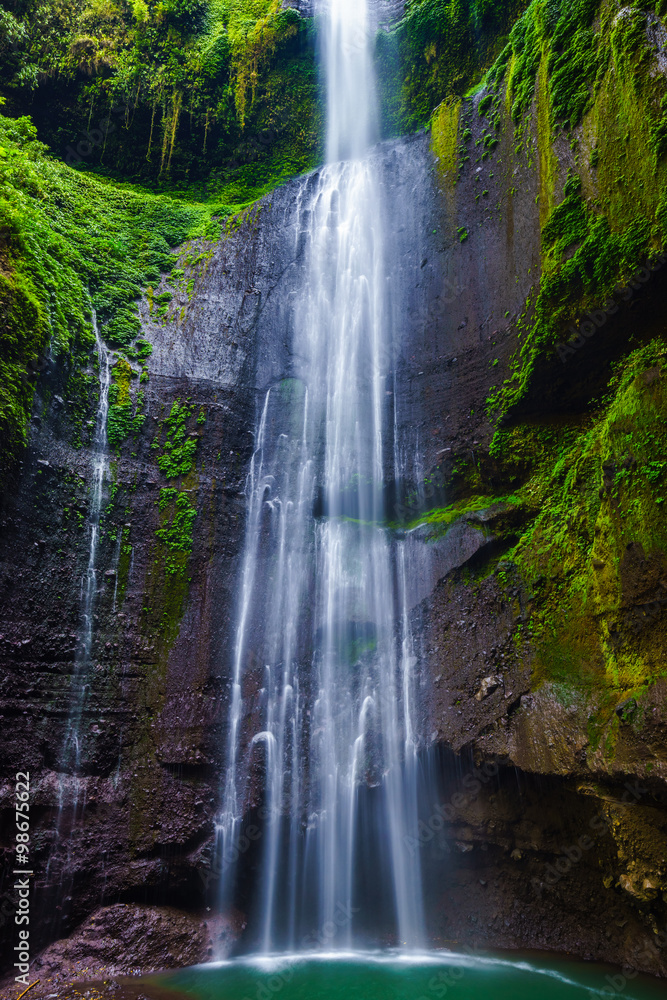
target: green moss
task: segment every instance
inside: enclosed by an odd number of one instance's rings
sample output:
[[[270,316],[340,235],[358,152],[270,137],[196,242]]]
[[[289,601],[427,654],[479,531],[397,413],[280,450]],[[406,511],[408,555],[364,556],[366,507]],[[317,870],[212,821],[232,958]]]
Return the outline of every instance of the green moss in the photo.
[[[549,95],[552,121],[566,123],[571,129],[578,123],[590,103],[599,67],[598,38],[593,31],[592,24],[600,0],[574,0],[566,3],[559,0],[534,0],[510,32],[511,57],[504,51],[499,59],[499,64],[493,68],[493,78],[498,79],[504,67],[511,62],[508,87],[513,119],[517,122],[529,108],[533,100],[537,75],[543,58],[548,58]]]
[[[645,22],[629,10],[617,17],[608,2],[568,7],[566,28],[555,28],[550,36],[546,15],[548,8],[536,0],[522,18],[524,44],[532,35],[541,38],[537,90],[537,140],[540,170],[540,217],[542,225],[542,275],[537,295],[527,306],[516,327],[522,335],[509,378],[489,400],[490,412],[508,414],[527,397],[536,370],[556,358],[556,347],[569,339],[587,311],[605,307],[616,288],[627,282],[638,267],[655,258],[666,244],[667,220],[663,210],[667,168],[659,143],[666,99],[664,79],[647,72],[649,53],[643,31],[636,28]],[[595,45],[596,68],[587,70],[588,98],[568,123],[581,119],[580,142],[592,153],[565,182],[562,202],[556,205],[557,173],[553,150],[554,126],[561,113],[554,76],[553,46],[578,35],[571,30],[575,13],[581,29],[595,13],[598,17]],[[506,85],[515,114],[527,108],[526,100],[519,99],[521,77],[518,51],[513,58]]]
[[[194,411],[194,407],[186,401],[182,403],[178,398],[173,404],[169,414],[163,424],[166,435],[162,446],[163,450],[157,461],[161,471],[168,479],[187,475],[193,467],[199,439],[197,433],[188,431],[188,422]]]
[[[156,535],[164,544],[166,551],[165,567],[168,574],[184,573],[188,556],[192,550],[194,522],[198,512],[191,504],[189,493],[162,489],[158,506],[161,512],[171,510],[171,516],[167,521],[164,526],[156,531]]]
[[[169,415],[163,421],[162,430],[165,435],[161,446],[162,453],[157,460],[160,470],[167,479],[181,478],[188,486],[168,486],[161,488],[158,504],[162,524],[155,534],[163,546],[162,558],[166,575],[184,574],[192,547],[194,522],[198,512],[189,499],[194,492],[189,488],[199,439],[197,432],[189,430],[190,425],[201,426],[205,420],[205,412],[201,408],[195,421],[191,420],[196,408],[187,401],[178,399],[173,402]]]
[[[579,121],[590,104],[600,62],[598,51],[598,36],[593,32],[592,23],[599,6],[599,0],[575,0],[560,4],[560,14],[554,26],[549,59],[549,72],[553,121],[567,122],[572,129]],[[554,9],[552,4],[547,9]]]
[[[590,697],[599,706],[591,722],[591,738],[602,732],[619,700],[642,689],[667,673],[663,656],[667,622],[660,581],[667,566],[667,525],[662,511],[667,492],[667,389],[667,344],[657,340],[623,358],[596,413],[560,426],[519,425],[497,432],[491,455],[504,464],[506,476],[513,467],[525,481],[516,496],[523,509],[532,512],[532,520],[523,527],[519,541],[505,557],[517,568],[531,601],[530,638],[533,654],[533,687],[548,682]]]
[[[412,528],[422,524],[430,524],[445,530],[454,523],[464,518],[466,514],[470,514],[487,510],[500,504],[512,506],[521,501],[517,495],[511,494],[506,496],[497,497],[472,495],[445,508],[437,508],[427,512],[414,519],[407,527]]]
[[[461,100],[453,98],[442,103],[434,112],[431,122],[431,149],[438,162],[438,170],[441,177],[446,184],[451,185],[456,181],[458,168],[458,132]]]
[[[588,235],[588,214],[581,195],[581,181],[577,175],[571,175],[565,184],[563,201],[552,212],[547,223],[543,228],[542,237],[543,246],[547,254],[557,261],[574,243],[582,243]]]
[[[462,503],[449,505],[445,508],[436,508],[416,518],[408,527],[414,527],[419,524],[426,523],[448,526],[458,520],[466,513],[484,509],[498,501],[488,497],[471,496]]]
[[[148,341],[139,339],[134,346],[136,357],[143,359],[149,358],[153,351],[153,346]]]
[[[549,98],[549,80],[547,60],[543,57],[538,74],[538,81],[536,94],[537,106],[537,134],[538,154],[540,223],[543,228],[554,209],[556,180],[558,169],[558,161],[553,149],[553,138]]]
[[[112,382],[109,388],[109,405],[107,429],[107,437],[111,447],[116,447],[122,443],[130,433],[133,411],[130,389],[132,374],[132,368],[126,360],[121,358],[116,361],[112,371]]]
[[[533,2],[525,13],[513,26],[510,36],[510,42],[512,50],[512,67],[508,85],[508,92],[510,99],[513,119],[518,120],[531,104],[534,92],[535,81],[542,55],[542,6]]]
[[[142,412],[144,401],[144,394],[140,390],[133,403],[131,389],[131,383],[137,374],[125,358],[119,358],[115,363],[112,370],[112,379],[109,389],[109,406],[107,424],[107,436],[109,445],[117,450],[130,435],[135,436],[139,434],[145,420],[145,416]]]
[[[31,277],[21,271],[21,246],[18,226],[6,227],[1,237],[0,252],[3,259],[0,272],[0,431],[5,458],[14,454],[25,440],[32,401],[34,379],[29,376],[30,366],[36,365],[47,341],[49,326],[46,314]],[[8,219],[4,206],[0,201],[0,212]]]
[[[40,136],[73,165],[159,186],[189,185],[188,198],[220,194],[231,180],[255,187],[260,169],[263,184],[302,169],[304,161],[313,162],[320,142],[315,45],[311,22],[275,0],[140,0],[123,5],[100,4],[92,0],[23,9],[11,60],[5,63],[4,83],[27,74],[35,87],[41,87],[38,101]],[[231,205],[253,199],[233,197],[218,199]],[[296,171],[287,164],[300,162]]]
[[[234,61],[235,89],[235,99],[238,116],[243,127],[245,123],[246,109],[249,102],[255,100],[261,63],[270,60],[279,44],[297,35],[301,21],[299,14],[292,7],[285,10],[274,9],[258,20],[244,36],[243,43],[237,46]],[[272,4],[273,9],[277,4]]]
[[[425,123],[438,105],[452,97],[470,96],[470,87],[506,48],[507,34],[517,15],[525,9],[527,0],[408,0],[404,16],[391,33],[381,32],[378,38],[380,84],[383,97],[383,121],[386,134],[395,134]],[[402,67],[403,81],[402,90],[397,99],[395,78]]]
[[[178,489],[171,487],[165,487],[160,490],[160,496],[158,502],[158,508],[161,513],[175,500],[178,493]]]
[[[140,329],[135,303],[144,284],[172,266],[170,247],[188,237],[211,231],[209,211],[199,206],[179,204],[172,199],[150,195],[81,174],[49,158],[43,146],[35,140],[35,130],[29,120],[0,117],[0,146],[7,154],[0,158],[0,379],[0,421],[3,459],[10,460],[25,439],[38,363],[49,341],[55,354],[92,347],[91,304],[96,308],[103,335],[112,343],[128,347]]]

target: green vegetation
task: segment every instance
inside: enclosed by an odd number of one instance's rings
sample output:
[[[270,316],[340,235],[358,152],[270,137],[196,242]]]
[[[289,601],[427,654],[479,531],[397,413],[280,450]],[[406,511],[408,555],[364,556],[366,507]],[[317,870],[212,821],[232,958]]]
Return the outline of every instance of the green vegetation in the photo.
[[[118,358],[113,367],[113,378],[109,390],[109,408],[107,426],[107,434],[109,445],[113,448],[118,448],[129,435],[138,435],[145,421],[145,415],[141,412],[144,401],[144,395],[142,391],[138,391],[134,404],[132,400],[131,387],[132,379],[136,378],[137,374],[125,358]]]
[[[462,519],[475,526],[475,515],[485,512],[479,527],[486,523],[502,550],[464,576],[473,589],[491,574],[510,601],[519,581],[526,596],[528,616],[521,619],[521,642],[530,642],[533,688],[548,682],[568,704],[583,696],[595,707],[588,734],[595,748],[621,700],[639,696],[650,685],[667,674],[663,651],[667,638],[663,579],[667,564],[667,522],[664,515],[667,490],[667,343],[656,339],[618,360],[605,395],[592,412],[563,421],[516,423],[497,431],[489,457],[480,455],[480,468],[462,466],[449,491],[457,490],[461,497],[447,508],[428,512],[414,523],[431,523],[437,536]],[[511,494],[492,487],[502,481],[516,484]]]
[[[517,495],[512,494],[499,497],[473,495],[443,508],[436,508],[414,519],[407,527],[411,528],[421,524],[426,523],[436,526],[435,536],[443,533],[453,524],[471,514],[477,514],[488,511],[493,508],[513,506],[521,503],[521,498]]]
[[[135,303],[144,289],[154,322],[183,318],[174,296],[192,298],[221,228],[210,221],[235,216],[285,179],[316,166],[320,155],[322,115],[312,22],[270,0],[48,0],[11,0],[0,13],[0,89],[14,118],[0,120],[0,430],[5,463],[16,456],[25,438],[37,374],[49,341],[60,358],[63,402],[58,418],[60,430],[74,445],[85,439],[97,387],[91,311],[96,310],[101,334],[115,351],[109,401],[108,440],[119,457],[129,436],[137,440],[144,420],[142,389],[147,381],[151,344],[142,337]],[[151,637],[156,655],[140,687],[146,719],[161,708],[169,650],[177,638],[190,584],[187,570],[196,516],[195,436],[207,415],[178,400],[158,436],[157,462],[168,485],[160,497],[154,561],[146,577],[143,628]],[[133,788],[132,837],[156,840],[144,783]],[[126,531],[114,525],[104,538],[120,545],[117,595],[123,600],[132,554]],[[170,249],[191,239],[204,247],[197,260],[176,261]],[[137,744],[141,775],[155,748],[149,726]]]
[[[659,340],[633,352],[619,364],[604,405],[586,426],[582,425],[570,444],[552,451],[523,489],[538,500],[540,512],[509,557],[515,561],[530,589],[544,593],[530,623],[536,650],[535,681],[556,680],[583,691],[595,688],[616,692],[617,697],[635,692],[666,672],[663,655],[665,635],[660,613],[660,578],[664,571],[667,530],[662,507],[667,493],[664,456],[667,443],[667,402],[664,374],[667,369],[667,346]]]
[[[492,577],[502,601],[517,607],[514,638],[520,661],[530,655],[533,688],[546,684],[566,704],[589,705],[589,741],[607,757],[613,756],[619,703],[641,704],[642,693],[665,674],[664,574],[667,567],[667,461],[667,347],[657,319],[647,332],[621,307],[664,264],[667,233],[667,89],[646,36],[653,9],[621,8],[611,0],[533,0],[516,22],[484,80],[460,99],[464,84],[453,79],[464,65],[455,58],[438,78],[439,32],[464,5],[448,5],[449,14],[420,41],[431,76],[420,62],[422,83],[413,90],[430,116],[431,140],[455,238],[470,231],[469,205],[459,214],[470,188],[457,185],[472,154],[478,164],[490,157],[499,177],[511,178],[518,166],[537,173],[541,256],[539,277],[510,326],[517,339],[506,382],[491,389],[486,411],[497,427],[489,450],[455,456],[440,484],[449,506],[427,512],[411,524],[428,523],[437,537],[462,520],[494,539],[482,558],[465,566],[458,584],[478,591]],[[561,363],[570,359],[573,403],[544,393],[556,370],[563,394],[571,391]],[[577,366],[584,357],[600,386],[608,382],[603,398],[593,399]],[[596,347],[571,360],[576,330],[580,347],[594,335]],[[424,19],[434,5],[410,4],[407,17]],[[486,192],[472,183],[473,194],[480,203]],[[650,285],[659,302],[660,277]],[[491,356],[490,372],[501,363]],[[630,721],[639,726],[641,710]]]
[[[534,654],[532,684],[550,683],[567,697],[597,697],[600,714],[590,721],[593,742],[621,697],[635,697],[665,672],[661,585],[665,570],[667,481],[667,349],[661,340],[630,350],[631,329],[618,335],[603,364],[621,353],[603,399],[584,401],[577,412],[554,419],[532,401],[560,359],[556,351],[589,311],[597,315],[639,266],[655,263],[667,239],[667,89],[646,42],[647,17],[666,12],[597,0],[408,0],[404,16],[392,30],[379,32],[376,48],[385,135],[428,125],[451,223],[451,242],[477,242],[474,219],[457,217],[458,180],[471,162],[488,166],[472,186],[480,217],[490,218],[497,192],[519,163],[538,173],[540,275],[512,326],[518,341],[506,381],[491,390],[487,412],[498,424],[490,447],[455,457],[445,481],[423,483],[427,504],[447,503],[411,521],[418,506],[408,507],[404,522],[431,524],[430,534],[443,535],[462,519],[495,540],[469,577],[475,585],[493,573],[503,594],[519,582],[529,600],[519,628]],[[128,437],[140,440],[151,344],[142,337],[136,303],[145,288],[152,322],[181,323],[212,254],[210,240],[240,224],[258,217],[249,206],[283,179],[314,166],[320,154],[322,117],[312,24],[275,0],[53,0],[40,6],[17,0],[0,15],[0,83],[16,118],[0,117],[0,422],[5,462],[16,455],[25,437],[35,381],[47,344],[66,362],[64,423],[71,442],[80,445],[95,388],[91,310],[114,352],[107,438],[118,456]],[[197,449],[207,411],[180,397],[166,409],[151,451],[162,476],[154,548],[145,586],[144,629],[156,637],[156,664],[146,689],[146,704],[159,707],[167,655],[176,638],[188,593],[198,509]],[[120,597],[129,573],[129,530],[116,523],[113,486],[104,539],[119,545]],[[490,376],[502,379],[500,341],[487,356]],[[80,508],[68,502],[64,519],[74,528],[85,522]],[[285,379],[282,392],[296,392],[299,383]],[[351,658],[362,654],[365,640],[351,646]]]
[[[431,126],[432,139],[431,146],[438,165],[438,171],[445,182],[456,180],[459,162],[458,133],[461,101],[454,98],[442,102],[433,115]]]
[[[164,433],[162,445],[157,439],[151,447],[163,450],[156,462],[166,479],[181,479],[181,489],[169,485],[161,489],[157,507],[161,516],[161,526],[155,533],[164,546],[164,566],[168,576],[185,573],[188,556],[192,549],[193,529],[197,511],[192,502],[195,496],[193,471],[199,439],[199,429],[205,422],[206,414],[204,409],[200,409],[195,419],[195,407],[187,401],[176,399],[173,404],[168,415],[162,422],[160,436]]]
[[[132,404],[130,391],[132,368],[125,359],[119,359],[114,366],[113,373],[113,381],[109,388],[109,406],[107,430],[108,441],[112,448],[121,444],[130,433],[132,418]]]
[[[135,303],[145,282],[157,279],[174,261],[169,249],[190,236],[213,234],[216,229],[206,208],[144,193],[75,171],[49,157],[29,119],[0,117],[0,409],[0,427],[5,461],[17,452],[25,437],[34,388],[34,374],[49,342],[54,353],[71,354],[92,348],[91,306],[96,309],[102,333],[111,344],[128,348],[140,329]]]
[[[529,134],[532,106],[535,101],[540,174],[540,217],[542,224],[542,277],[538,291],[517,325],[522,339],[511,376],[489,400],[490,413],[507,415],[527,397],[536,371],[556,357],[555,346],[567,340],[587,311],[603,308],[616,288],[628,282],[638,267],[652,261],[663,249],[667,235],[667,213],[664,192],[667,181],[667,146],[663,144],[667,93],[662,75],[649,73],[650,52],[645,42],[646,13],[625,8],[620,14],[611,0],[583,0],[563,5],[534,0],[511,32],[509,45],[487,76],[494,102],[505,97],[520,145]],[[576,168],[565,179],[561,204],[556,204],[557,171],[552,142],[559,129],[570,133]],[[579,145],[590,151],[580,157]]]
[[[35,117],[0,117],[0,427],[3,463],[10,461],[24,442],[37,369],[48,343],[83,366],[92,343],[91,306],[95,308],[103,337],[131,360],[148,358],[152,346],[138,337],[141,331],[135,303],[144,287],[156,284],[173,263],[171,248],[189,238],[217,236],[211,216],[237,213],[285,178],[315,165],[320,143],[319,91],[310,26],[294,10],[282,10],[278,0],[139,0],[120,5],[111,0],[56,0],[37,6],[18,0],[0,14],[0,86],[10,99],[13,115],[27,109]],[[131,402],[115,379],[108,434],[115,447],[135,428]],[[158,318],[165,318],[172,295],[156,296]],[[170,198],[147,194],[146,185],[173,191]],[[127,179],[144,184],[143,190],[127,185]]]
[[[245,205],[286,177],[314,165],[320,141],[319,89],[310,24],[291,9],[282,10],[280,0],[134,0],[120,3],[113,0],[54,0],[39,6],[16,0],[11,39],[0,80],[15,106],[32,112],[41,138],[71,165],[151,185],[188,187],[183,196],[212,199],[220,206]]]
[[[461,97],[477,81],[505,46],[510,28],[527,4],[526,0],[408,0],[405,15],[392,32],[380,32],[377,43],[385,133],[396,134],[424,125],[440,103],[453,97]],[[402,88],[397,87],[397,78],[402,80]]]
[[[192,549],[193,529],[195,519],[197,515],[196,507],[192,506],[189,492],[179,492],[174,489],[168,488],[161,490],[159,505],[160,511],[170,510],[171,516],[163,527],[156,531],[156,535],[165,545],[167,552],[165,563],[166,573],[171,574],[180,573],[184,571],[188,556]]]
[[[159,468],[168,479],[186,475],[192,470],[197,449],[198,441],[198,434],[194,431],[188,432],[188,421],[194,411],[194,407],[186,401],[182,403],[178,398],[173,404],[169,415],[164,421],[163,425],[166,432],[166,436],[162,446],[163,451],[157,460]]]
[[[577,124],[590,103],[597,72],[602,65],[598,50],[599,35],[593,32],[592,24],[599,5],[599,0],[555,0],[543,0],[532,4],[512,28],[508,50],[501,57],[505,63],[511,58],[509,86],[513,119],[518,120],[529,107],[533,99],[536,76],[543,56],[547,53],[549,86],[553,121],[567,122],[571,129]]]

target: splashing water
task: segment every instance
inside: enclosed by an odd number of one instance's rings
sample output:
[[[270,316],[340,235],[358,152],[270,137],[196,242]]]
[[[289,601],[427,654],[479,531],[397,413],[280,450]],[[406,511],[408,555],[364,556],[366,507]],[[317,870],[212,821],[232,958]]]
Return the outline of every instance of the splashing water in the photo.
[[[416,834],[418,789],[415,662],[409,625],[405,552],[385,528],[384,465],[394,446],[386,401],[392,351],[379,177],[370,148],[376,132],[371,54],[372,26],[365,0],[332,0],[322,5],[324,62],[328,97],[327,166],[304,180],[298,196],[296,245],[305,245],[303,278],[293,323],[294,376],[268,389],[262,403],[247,485],[248,515],[233,669],[223,806],[218,825],[218,856],[222,874],[222,903],[231,902],[241,826],[251,786],[261,781],[266,822],[260,845],[262,855],[256,917],[249,932],[253,947],[266,954],[280,949],[349,948],[361,932],[416,949],[424,940],[419,857],[405,845]],[[257,685],[255,734],[244,733],[250,684]]]
[[[70,697],[70,704],[61,760],[62,773],[59,780],[57,813],[54,846],[51,852],[47,872],[54,858],[63,831],[64,815],[67,810],[71,829],[85,808],[85,785],[79,780],[83,740],[81,724],[90,688],[88,676],[94,631],[94,609],[98,586],[98,553],[100,537],[100,520],[104,495],[104,485],[108,470],[107,424],[110,381],[110,355],[99,333],[96,316],[93,310],[93,324],[99,368],[99,395],[93,442],[93,473],[88,516],[89,546],[86,570],[81,582],[81,629],[76,651]],[[68,855],[62,867],[65,872],[70,869],[72,841],[67,838]]]

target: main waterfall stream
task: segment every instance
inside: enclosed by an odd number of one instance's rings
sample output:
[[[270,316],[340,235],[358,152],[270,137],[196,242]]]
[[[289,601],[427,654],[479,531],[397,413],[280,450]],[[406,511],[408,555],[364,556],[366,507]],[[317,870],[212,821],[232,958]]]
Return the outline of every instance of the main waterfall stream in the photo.
[[[231,898],[235,867],[225,862],[234,855],[251,782],[261,775],[265,821],[256,915],[249,933],[253,947],[264,953],[322,945],[324,938],[338,948],[351,947],[361,926],[374,941],[380,913],[382,939],[412,949],[424,942],[419,855],[405,846],[416,833],[417,795],[414,658],[406,604],[405,555],[385,527],[385,464],[399,464],[393,430],[392,338],[379,181],[370,151],[376,130],[371,44],[374,32],[365,0],[321,0],[323,62],[328,96],[327,165],[303,181],[299,196],[294,253],[303,252],[302,284],[294,306],[292,330],[293,377],[268,388],[259,413],[254,453],[247,483],[248,514],[233,671],[227,769],[217,848],[224,861],[222,895]],[[243,733],[245,669],[250,665],[261,673],[261,729]]]

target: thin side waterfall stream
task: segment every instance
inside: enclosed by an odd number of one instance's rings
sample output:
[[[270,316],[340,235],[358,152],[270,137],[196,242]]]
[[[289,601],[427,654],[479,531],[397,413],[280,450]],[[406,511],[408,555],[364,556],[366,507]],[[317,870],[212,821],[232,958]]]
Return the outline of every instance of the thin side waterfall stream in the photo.
[[[322,0],[323,56],[328,98],[327,165],[301,183],[294,248],[302,248],[302,281],[293,314],[293,377],[269,387],[262,401],[247,484],[247,536],[241,575],[223,805],[217,830],[224,902],[233,898],[236,846],[251,784],[261,780],[265,824],[256,905],[248,935],[252,949],[263,953],[310,948],[348,949],[362,939],[416,949],[425,943],[419,854],[405,849],[416,833],[418,788],[415,659],[409,625],[405,552],[386,527],[385,463],[397,450],[389,406],[393,359],[379,176],[370,148],[375,136],[375,108],[371,45],[373,29],[365,0]],[[243,731],[249,675],[260,677],[261,729],[251,733]]]
[[[93,324],[99,373],[99,394],[93,440],[92,465],[92,486],[88,511],[89,545],[86,569],[81,581],[81,610],[80,629],[72,678],[68,719],[63,747],[58,799],[59,805],[55,828],[55,844],[50,856],[50,863],[63,832],[64,812],[68,810],[70,831],[76,823],[85,803],[80,801],[80,780],[82,739],[81,724],[89,689],[88,672],[93,641],[95,600],[98,589],[98,553],[100,537],[100,522],[104,492],[104,484],[108,471],[107,423],[111,377],[110,354],[99,333],[96,314],[93,310]],[[70,869],[69,855],[62,870],[67,873]],[[71,836],[67,842],[69,847],[72,843]]]
[[[667,1000],[667,82],[667,0],[642,5],[590,0],[4,0],[0,6],[0,446],[0,858],[0,1000],[581,1000],[592,997]]]
[[[93,314],[93,323],[99,367],[99,399],[95,426],[93,460],[93,485],[89,511],[90,541],[88,565],[82,584],[82,636],[78,652],[76,673],[80,674],[89,662],[93,635],[93,612],[95,597],[97,590],[97,561],[104,482],[108,469],[107,421],[109,408],[110,370],[110,355],[100,335],[95,314]]]
[[[86,672],[90,662],[94,625],[94,608],[98,585],[98,552],[100,536],[100,521],[104,490],[104,483],[108,470],[107,420],[109,407],[110,371],[110,354],[99,333],[96,316],[93,312],[93,325],[99,369],[99,397],[93,441],[93,475],[88,517],[90,536],[88,562],[81,584],[81,630],[74,667],[72,699],[64,750],[65,764],[76,775],[80,766],[80,742],[79,733],[86,692]]]

